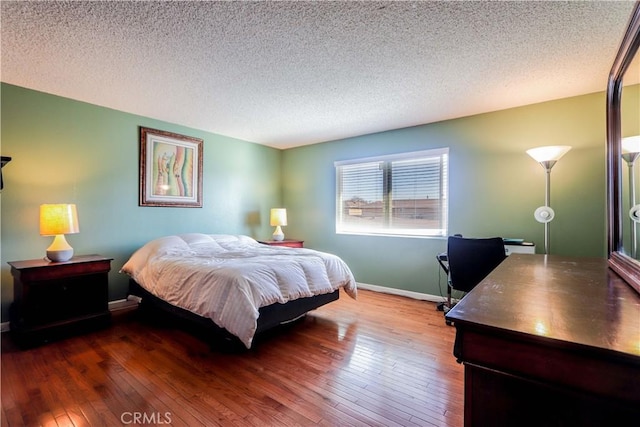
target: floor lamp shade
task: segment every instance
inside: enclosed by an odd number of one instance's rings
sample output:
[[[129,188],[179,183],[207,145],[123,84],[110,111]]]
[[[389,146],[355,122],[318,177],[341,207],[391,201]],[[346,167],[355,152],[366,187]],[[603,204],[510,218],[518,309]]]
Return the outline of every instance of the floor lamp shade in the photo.
[[[282,241],[284,238],[284,234],[282,231],[281,226],[287,226],[287,214],[286,209],[282,208],[272,208],[270,212],[270,225],[276,227],[276,228],[272,236],[273,240],[278,241]]]
[[[67,261],[73,257],[73,248],[67,243],[64,234],[74,234],[79,232],[79,227],[76,204],[44,204],[40,206],[40,234],[44,236],[55,236],[54,240],[47,250],[47,258],[52,261],[57,262]]]
[[[540,163],[547,161],[557,161],[568,152],[571,148],[571,146],[544,146],[540,147],[534,148],[527,150],[527,154],[529,154],[535,160]]]
[[[640,153],[640,135],[635,135],[637,136],[633,136],[622,138],[622,147],[623,153],[627,152],[628,153]]]

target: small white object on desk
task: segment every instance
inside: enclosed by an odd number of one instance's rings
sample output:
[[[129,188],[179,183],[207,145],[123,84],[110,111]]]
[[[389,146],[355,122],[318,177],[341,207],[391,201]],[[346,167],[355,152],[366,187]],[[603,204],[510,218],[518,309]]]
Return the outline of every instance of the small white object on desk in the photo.
[[[514,253],[531,254],[535,254],[535,244],[525,242],[521,244],[509,245],[511,244],[505,244],[505,252],[507,256]]]

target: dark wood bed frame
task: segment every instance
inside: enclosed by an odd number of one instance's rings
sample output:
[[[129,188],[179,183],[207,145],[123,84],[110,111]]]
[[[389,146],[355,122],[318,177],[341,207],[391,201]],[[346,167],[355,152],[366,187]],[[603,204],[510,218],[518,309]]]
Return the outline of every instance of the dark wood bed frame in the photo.
[[[129,294],[140,298],[139,311],[143,314],[164,323],[166,320],[177,321],[182,325],[198,335],[215,347],[222,345],[226,348],[241,349],[247,349],[239,338],[217,325],[210,319],[173,305],[153,295],[132,279],[129,281]],[[338,289],[334,292],[290,301],[284,304],[278,303],[260,308],[255,337],[267,331],[284,324],[290,323],[302,317],[308,312],[340,298]]]

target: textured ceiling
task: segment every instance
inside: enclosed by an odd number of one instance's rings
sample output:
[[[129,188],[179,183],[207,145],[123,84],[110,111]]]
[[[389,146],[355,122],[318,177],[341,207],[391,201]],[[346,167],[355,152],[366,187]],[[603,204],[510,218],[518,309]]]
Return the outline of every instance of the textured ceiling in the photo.
[[[427,123],[604,90],[608,74],[633,6],[633,1],[505,2],[393,2],[389,1],[289,2],[13,2],[1,1],[1,80],[12,84],[275,147],[285,148]]]

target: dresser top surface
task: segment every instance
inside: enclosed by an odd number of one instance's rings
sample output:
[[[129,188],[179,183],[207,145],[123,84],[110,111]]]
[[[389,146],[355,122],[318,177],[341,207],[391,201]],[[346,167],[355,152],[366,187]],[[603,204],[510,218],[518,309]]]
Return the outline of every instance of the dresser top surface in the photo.
[[[111,258],[95,254],[83,255],[75,256],[68,261],[58,262],[52,262],[45,258],[26,260],[8,262],[13,268],[18,270],[67,265],[71,265],[83,263],[105,261],[111,261]]]
[[[542,340],[557,340],[570,345],[578,345],[640,356],[640,296],[617,275],[609,269],[607,259],[536,255],[514,254],[509,257],[456,305],[446,316],[458,326],[489,328]]]

